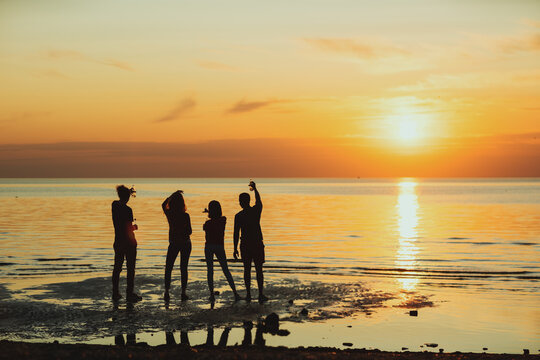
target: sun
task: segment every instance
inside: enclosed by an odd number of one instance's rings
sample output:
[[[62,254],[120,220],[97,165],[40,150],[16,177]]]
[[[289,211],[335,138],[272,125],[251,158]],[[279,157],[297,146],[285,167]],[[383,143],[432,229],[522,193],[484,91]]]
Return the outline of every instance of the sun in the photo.
[[[396,133],[397,138],[403,141],[409,142],[420,139],[422,136],[421,128],[419,122],[409,117],[404,117],[397,119],[398,124],[397,125],[397,135]]]

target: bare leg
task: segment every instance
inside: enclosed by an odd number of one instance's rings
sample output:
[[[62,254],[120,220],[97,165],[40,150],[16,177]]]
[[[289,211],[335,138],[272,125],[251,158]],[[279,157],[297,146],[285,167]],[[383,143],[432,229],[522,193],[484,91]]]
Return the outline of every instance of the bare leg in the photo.
[[[246,301],[250,301],[251,299],[251,259],[248,263],[248,261],[244,261],[244,279],[246,290]]]

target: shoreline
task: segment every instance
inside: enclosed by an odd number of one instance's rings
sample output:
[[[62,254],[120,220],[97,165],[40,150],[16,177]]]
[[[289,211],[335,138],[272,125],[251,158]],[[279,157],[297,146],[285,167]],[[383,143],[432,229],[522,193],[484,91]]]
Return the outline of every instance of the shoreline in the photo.
[[[0,343],[0,359],[72,359],[78,357],[86,359],[161,359],[176,358],[189,359],[193,358],[218,360],[225,359],[248,359],[257,358],[277,360],[282,359],[400,359],[408,360],[417,359],[484,359],[503,360],[526,358],[540,358],[540,355],[475,353],[464,353],[460,352],[444,353],[426,351],[422,352],[390,352],[377,350],[355,349],[341,349],[326,347],[299,347],[295,348],[256,346],[230,346],[226,347],[202,345],[192,346],[180,345],[168,345],[150,346],[144,343],[124,346],[120,345],[64,344],[56,342],[50,343],[34,343],[3,340]],[[536,349],[530,349],[532,353]]]

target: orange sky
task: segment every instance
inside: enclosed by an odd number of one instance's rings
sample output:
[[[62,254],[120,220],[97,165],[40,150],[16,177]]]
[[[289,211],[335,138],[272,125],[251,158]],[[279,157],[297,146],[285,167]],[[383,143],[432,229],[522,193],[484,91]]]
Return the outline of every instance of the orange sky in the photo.
[[[139,163],[136,176],[299,176],[540,176],[540,4],[536,1],[435,1],[391,2],[353,1],[193,2],[161,1],[149,2],[109,1],[77,2],[54,0],[36,2],[2,1],[0,7],[0,176],[118,176],[117,171],[132,171],[131,163]]]

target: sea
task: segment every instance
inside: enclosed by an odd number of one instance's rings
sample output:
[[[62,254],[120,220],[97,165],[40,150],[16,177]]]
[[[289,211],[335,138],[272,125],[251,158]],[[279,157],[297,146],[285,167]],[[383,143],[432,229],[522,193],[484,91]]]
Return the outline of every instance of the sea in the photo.
[[[226,221],[225,246],[231,272],[241,296],[245,295],[242,264],[233,260],[233,226],[240,192],[249,192],[248,179],[171,178],[85,179],[0,179],[0,339],[37,342],[117,344],[125,342],[155,345],[176,343],[259,346],[313,346],[346,347],[400,351],[442,351],[520,353],[529,348],[531,354],[540,353],[540,178],[429,179],[417,178],[376,179],[255,178],[264,205],[261,220],[267,260],[264,265],[265,293],[271,300],[261,305],[257,301],[257,284],[252,274],[253,302],[234,302],[230,289],[216,261],[214,270],[218,301],[212,306],[208,300],[203,225],[208,215],[203,212],[211,200],[220,201]],[[136,195],[128,203],[136,217],[138,246],[135,285],[143,300],[135,304],[111,301],[111,276],[114,252],[111,202],[117,198],[115,188],[119,184],[136,187]],[[193,229],[188,288],[189,301],[181,302],[179,258],[175,264],[170,302],[163,301],[163,274],[168,242],[168,224],[160,206],[164,199],[177,190],[183,190]],[[265,327],[265,317],[274,312],[280,317],[279,331]],[[121,275],[121,288],[125,289],[125,268]]]

